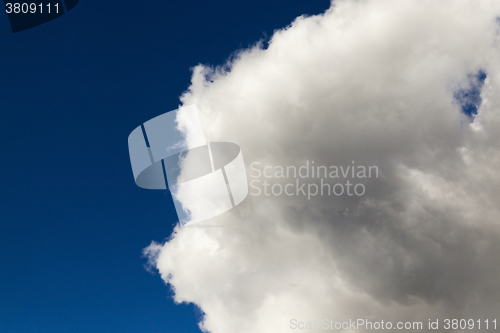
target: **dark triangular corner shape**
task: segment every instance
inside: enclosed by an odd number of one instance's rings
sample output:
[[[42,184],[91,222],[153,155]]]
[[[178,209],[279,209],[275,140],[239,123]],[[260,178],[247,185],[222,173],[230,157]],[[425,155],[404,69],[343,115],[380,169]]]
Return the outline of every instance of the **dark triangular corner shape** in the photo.
[[[74,8],[77,4],[78,4],[79,0],[64,0],[66,6],[66,10],[67,12]]]
[[[14,33],[29,29],[48,22],[65,14],[62,0],[40,0],[34,3],[36,10],[33,14],[29,10],[23,14],[22,10],[16,14],[13,9],[9,14],[6,10],[8,17],[13,33]],[[66,6],[66,11],[73,9],[78,4],[79,0],[65,0],[64,3]],[[11,0],[3,0],[7,10],[7,3],[12,4],[16,3]],[[21,5],[25,4],[29,6],[32,3],[20,3]]]

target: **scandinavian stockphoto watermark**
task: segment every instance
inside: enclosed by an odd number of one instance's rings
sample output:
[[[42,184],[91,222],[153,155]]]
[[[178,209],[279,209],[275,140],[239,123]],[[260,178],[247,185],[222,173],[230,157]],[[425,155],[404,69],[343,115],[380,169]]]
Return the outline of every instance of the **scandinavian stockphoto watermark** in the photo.
[[[362,180],[365,180],[379,177],[379,171],[378,166],[372,166],[358,165],[353,161],[348,165],[334,165],[328,166],[315,164],[315,161],[306,160],[301,166],[290,165],[286,166],[278,165],[264,165],[259,162],[254,162],[250,165],[251,171],[250,177],[255,179],[250,180],[250,195],[257,196],[279,196],[283,195],[290,196],[307,196],[308,200],[316,196],[363,196],[366,192],[366,187]]]
[[[497,330],[497,319],[488,318],[479,319],[475,318],[461,319],[453,318],[455,319],[429,319],[426,321],[404,321],[393,322],[385,320],[354,319],[350,319],[343,321],[335,321],[330,319],[326,319],[315,321],[302,321],[295,319],[290,319],[290,329],[295,330],[326,330],[347,331],[364,330],[362,331],[381,330],[403,330],[407,331],[412,330],[425,330],[429,331],[434,330],[454,330],[452,331],[461,330]]]

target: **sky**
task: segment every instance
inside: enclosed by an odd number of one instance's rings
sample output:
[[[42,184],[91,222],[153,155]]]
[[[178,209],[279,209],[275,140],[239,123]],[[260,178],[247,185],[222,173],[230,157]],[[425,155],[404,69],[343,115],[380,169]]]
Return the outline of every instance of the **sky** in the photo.
[[[0,15],[0,108],[3,119],[0,123],[3,180],[0,203],[0,332],[200,332],[196,322],[201,313],[191,305],[175,305],[172,294],[159,277],[146,271],[142,250],[153,240],[160,242],[170,235],[177,219],[170,194],[165,191],[145,191],[134,184],[127,146],[127,137],[134,128],[149,119],[178,107],[181,95],[189,86],[193,67],[199,64],[222,64],[237,50],[269,38],[275,30],[287,25],[300,14],[319,14],[329,7],[329,1],[259,1],[245,2],[223,1],[154,1],[146,4],[135,1],[97,1],[81,0],[73,10],[54,20],[34,28],[13,34],[6,15]]]
[[[495,0],[359,0],[337,0],[331,4],[327,1],[260,1],[243,4],[224,2],[159,3],[146,7],[128,1],[90,4],[83,0],[66,15],[35,28],[12,35],[5,15],[0,27],[5,47],[1,52],[2,160],[3,187],[0,210],[1,221],[0,332],[154,332],[271,333],[294,332],[310,323],[365,321],[392,323],[379,331],[391,332],[398,323],[423,323],[423,332],[428,331],[427,322],[439,320],[439,331],[446,330],[446,319],[498,320],[500,304],[500,175],[500,68],[500,4]],[[134,184],[126,138],[138,125],[170,110],[195,104],[207,142],[231,142],[241,147],[250,193],[239,205],[225,213],[193,225],[180,227],[170,191],[144,190]],[[197,208],[197,196],[175,196],[181,206]],[[368,326],[336,331],[369,332]]]

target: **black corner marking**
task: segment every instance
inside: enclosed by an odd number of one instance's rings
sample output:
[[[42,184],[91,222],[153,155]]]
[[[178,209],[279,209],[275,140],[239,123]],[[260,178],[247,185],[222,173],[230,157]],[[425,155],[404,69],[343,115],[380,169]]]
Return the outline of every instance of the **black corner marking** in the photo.
[[[75,7],[79,2],[79,0],[64,0],[66,6],[66,10],[69,11]]]
[[[19,0],[4,0],[5,7],[13,33],[14,33],[29,29],[45,23],[57,18],[65,14],[64,4],[66,7],[66,12],[72,9],[78,4],[79,0],[66,0],[63,4],[62,0],[39,0],[35,2]]]

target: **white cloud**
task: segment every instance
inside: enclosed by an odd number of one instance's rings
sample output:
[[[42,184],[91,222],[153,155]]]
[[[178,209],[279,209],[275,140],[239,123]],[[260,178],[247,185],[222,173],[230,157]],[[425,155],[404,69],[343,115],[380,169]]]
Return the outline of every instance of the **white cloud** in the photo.
[[[207,140],[234,142],[241,146],[248,172],[253,161],[263,165],[301,165],[308,160],[320,165],[377,165],[381,174],[380,178],[367,180],[365,196],[318,196],[309,200],[302,196],[249,196],[240,206],[205,223],[224,227],[189,227],[178,229],[164,245],[153,244],[146,250],[163,277],[174,288],[176,302],[194,302],[206,313],[201,327],[214,333],[239,332],[289,332],[292,318],[303,322],[329,319],[342,321],[359,318],[398,322],[450,318],[495,318],[500,304],[499,269],[500,245],[500,103],[499,30],[500,3],[496,1],[400,1],[392,0],[338,1],[323,15],[297,18],[288,28],[275,32],[266,50],[259,46],[240,51],[235,60],[225,66],[213,69],[199,66],[194,69],[191,89],[181,97],[184,104],[196,104],[200,109]],[[473,124],[461,111],[453,93],[468,85],[468,76],[481,70],[488,74],[481,91],[482,103]],[[282,184],[290,181],[285,179],[271,179]]]

